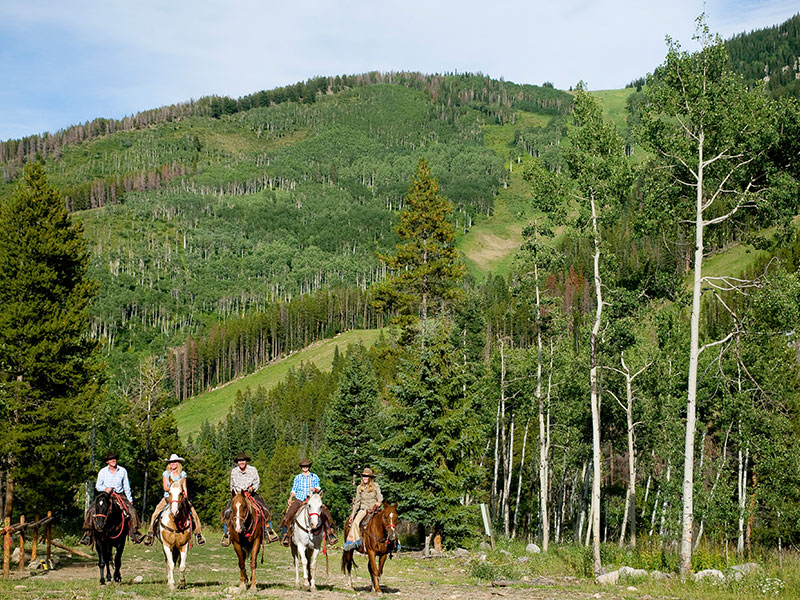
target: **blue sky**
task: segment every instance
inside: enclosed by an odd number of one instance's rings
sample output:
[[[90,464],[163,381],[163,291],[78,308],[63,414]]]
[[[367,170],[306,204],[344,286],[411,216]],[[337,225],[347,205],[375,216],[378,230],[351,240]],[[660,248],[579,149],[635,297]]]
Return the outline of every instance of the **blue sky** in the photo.
[[[135,0],[0,0],[0,140],[55,130],[98,117],[118,118],[144,110],[212,94],[238,96],[323,75],[351,74],[369,71],[478,72],[520,83],[551,82],[563,90],[583,79],[590,89],[617,89],[663,62],[667,34],[691,49],[695,18],[705,9],[712,29],[724,37],[780,23],[800,11],[796,0],[556,0],[392,0],[306,0],[300,3],[263,0]]]

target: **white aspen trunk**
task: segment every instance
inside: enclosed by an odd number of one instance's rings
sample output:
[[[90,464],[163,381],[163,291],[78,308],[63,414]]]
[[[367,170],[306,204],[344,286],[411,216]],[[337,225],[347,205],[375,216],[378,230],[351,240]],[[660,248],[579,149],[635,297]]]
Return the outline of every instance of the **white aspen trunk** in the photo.
[[[696,178],[696,207],[695,222],[696,232],[692,305],[690,324],[690,350],[684,454],[684,467],[682,491],[682,525],[680,559],[680,573],[682,578],[687,577],[691,569],[693,533],[694,449],[696,422],[696,404],[699,355],[699,334],[703,254],[704,250],[703,236],[704,232],[703,207],[704,132],[701,128],[698,139],[698,160]]]
[[[596,305],[595,318],[591,333],[591,354],[590,373],[592,425],[593,471],[591,501],[591,526],[593,541],[593,571],[595,576],[601,575],[602,566],[600,552],[600,495],[601,471],[600,416],[598,381],[598,351],[597,347],[601,322],[603,305],[602,294],[602,282],[599,269],[600,247],[600,235],[597,222],[597,214],[593,193],[591,200],[592,223],[594,242],[594,283],[596,299]]]
[[[738,452],[739,461],[738,470],[738,483],[737,487],[739,504],[738,533],[737,546],[737,554],[743,557],[745,544],[744,528],[747,493],[747,473],[749,454],[749,448],[745,448],[744,459],[740,448]]]
[[[517,528],[519,509],[521,497],[521,490],[525,460],[527,438],[529,429],[530,418],[528,418],[525,425],[523,442],[517,486],[517,491],[515,504],[511,537],[515,539],[517,532]]]
[[[497,488],[499,464],[499,441],[500,435],[499,431],[500,425],[500,413],[501,409],[500,402],[498,402],[496,421],[495,441],[494,448],[494,459],[493,480],[491,492],[492,498],[492,512],[496,518],[499,502],[496,496],[497,492]]]
[[[666,516],[668,504],[668,497],[665,493],[662,502],[662,506],[660,526],[659,533],[660,541],[660,545],[663,545],[663,540],[666,530]],[[671,478],[671,465],[669,462],[668,465],[666,475],[666,480],[669,485]]]
[[[722,472],[727,462],[727,445],[729,438],[730,431],[732,427],[732,422],[727,432],[723,447],[722,458],[713,484],[709,493],[709,503],[713,501],[714,494]],[[694,543],[694,550],[696,550],[702,537],[704,529],[704,520],[701,519],[697,537]]]
[[[507,538],[510,536],[510,498],[513,469],[513,454],[514,444],[515,422],[515,415],[512,415],[510,429],[507,465],[507,476],[504,483],[504,532]]]
[[[505,495],[505,481],[508,470],[508,462],[507,445],[506,428],[505,377],[506,374],[504,352],[504,341],[502,337],[499,340],[501,360],[500,403],[500,414],[501,454],[503,463],[502,482],[502,486],[499,510],[500,514],[505,515],[505,511],[507,499]]]
[[[576,531],[575,541],[579,543],[582,539],[583,525],[584,527],[587,509],[585,500],[587,496],[590,482],[590,471],[585,461],[582,465],[581,478],[584,484],[583,494],[581,496],[581,503],[579,507],[580,514],[578,527]]]
[[[653,508],[651,516],[651,521],[650,528],[648,533],[651,538],[654,533],[655,529],[655,525],[657,510],[659,502],[659,499],[661,491],[660,486],[656,493],[653,505]]]

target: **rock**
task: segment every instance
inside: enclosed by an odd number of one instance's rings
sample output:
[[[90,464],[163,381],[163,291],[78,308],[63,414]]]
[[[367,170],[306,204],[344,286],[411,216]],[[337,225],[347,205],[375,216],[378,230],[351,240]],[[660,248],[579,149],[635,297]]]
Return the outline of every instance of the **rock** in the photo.
[[[459,557],[466,557],[470,556],[470,552],[467,550],[459,547],[454,550],[453,554],[454,556]]]
[[[512,556],[512,553],[504,549],[500,549],[499,552],[507,556]]]
[[[239,594],[242,590],[238,587],[236,587],[230,586],[232,587],[225,588],[224,592],[228,595],[235,595]]]
[[[479,549],[482,550],[486,550],[490,549],[490,545],[487,542],[483,541],[479,544]]]
[[[626,589],[627,591],[634,592],[638,591],[638,589],[636,587],[632,586],[628,586]]]
[[[617,570],[597,576],[596,583],[602,585],[613,585],[617,583],[619,579],[620,574],[621,573]]]
[[[487,556],[484,552],[484,554],[480,554],[478,558],[479,561],[484,562],[487,560]]]
[[[523,564],[529,561],[529,557],[525,556],[521,556],[523,557],[519,557],[517,560],[518,563],[523,563]]]
[[[645,569],[636,569],[626,566],[622,566],[619,570],[620,576],[625,577],[647,577],[648,573]]]
[[[595,593],[593,596],[593,598],[598,598],[596,599],[602,598],[602,594],[598,593]]]
[[[537,554],[541,552],[541,550],[539,546],[534,543],[529,543],[526,547],[526,552],[530,554]]]
[[[731,565],[730,570],[737,573],[741,573],[742,575],[746,575],[761,571],[763,569],[759,564],[751,562],[732,566]]]
[[[694,575],[694,581],[701,581],[706,579],[710,579],[718,581],[724,580],[724,574],[720,571],[716,569],[706,569],[699,572]]]
[[[672,578],[672,574],[670,573],[666,573],[656,570],[655,570],[650,573],[651,578],[655,579],[656,580],[667,580]]]
[[[134,583],[138,584],[143,582],[143,576],[139,575],[137,575],[137,576],[133,578],[133,583]]]

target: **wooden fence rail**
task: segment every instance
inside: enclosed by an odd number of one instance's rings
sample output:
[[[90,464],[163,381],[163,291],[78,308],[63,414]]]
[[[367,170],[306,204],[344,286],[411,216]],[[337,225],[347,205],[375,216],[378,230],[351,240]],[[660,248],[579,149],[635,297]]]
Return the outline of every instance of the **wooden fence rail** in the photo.
[[[51,555],[52,537],[51,524],[54,519],[49,510],[46,517],[41,520],[37,514],[33,522],[26,522],[24,515],[20,516],[20,520],[18,524],[11,525],[9,517],[5,519],[2,531],[4,539],[3,548],[3,580],[10,578],[10,558],[12,551],[12,535],[16,533],[19,537],[19,548],[20,552],[19,563],[19,573],[24,572],[25,564],[25,537],[28,530],[33,529],[31,548],[31,562],[37,558],[39,534],[39,528],[44,526],[44,537],[46,545],[46,564],[51,565]]]

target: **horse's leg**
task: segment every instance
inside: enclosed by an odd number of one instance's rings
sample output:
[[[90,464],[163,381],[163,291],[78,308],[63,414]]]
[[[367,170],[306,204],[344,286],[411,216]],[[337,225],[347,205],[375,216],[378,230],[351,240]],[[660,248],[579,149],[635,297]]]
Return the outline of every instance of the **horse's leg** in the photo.
[[[261,536],[260,532],[254,533],[254,539],[250,557],[251,567],[250,590],[256,590],[256,571],[258,554],[261,544]]]
[[[378,572],[375,560],[375,552],[372,550],[368,550],[368,562],[369,572],[371,577],[372,587],[372,591],[378,593],[382,593],[379,585],[378,578]]]
[[[95,538],[96,545],[98,557],[98,565],[100,573],[100,585],[105,585],[104,569],[105,565],[105,546],[102,540],[98,540]]]
[[[171,546],[164,540],[163,533],[162,536],[162,546],[165,558],[167,569],[167,584],[171,592],[175,590],[174,579],[174,563]]]
[[[314,592],[316,591],[315,578],[316,563],[319,550],[317,546],[312,546],[311,553],[311,557],[309,569],[310,591]]]
[[[186,582],[185,574],[186,568],[186,559],[188,554],[189,542],[188,540],[182,547],[180,551],[180,579],[179,586],[184,589]]]
[[[302,583],[304,589],[308,587],[309,581],[308,570],[309,566],[307,552],[307,548],[304,544],[302,548],[298,548],[298,552],[302,563]]]
[[[123,538],[121,543],[117,547],[115,551],[114,564],[114,582],[121,582],[122,579],[120,571],[121,565],[121,560],[123,552],[125,545],[125,539]],[[109,551],[109,560],[110,558],[110,549]]]
[[[378,575],[377,573],[378,579],[382,576],[382,575],[384,564],[386,560],[387,556],[387,554],[381,554],[379,559],[378,570]]]

